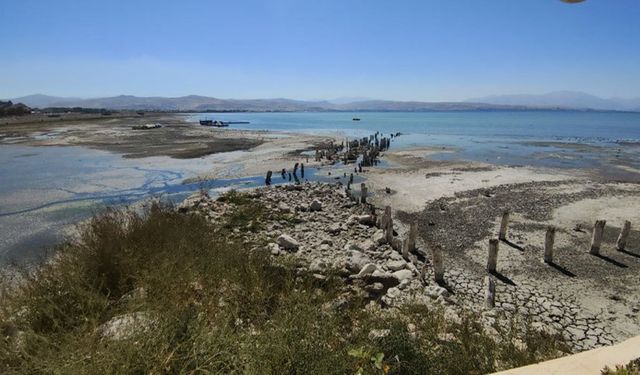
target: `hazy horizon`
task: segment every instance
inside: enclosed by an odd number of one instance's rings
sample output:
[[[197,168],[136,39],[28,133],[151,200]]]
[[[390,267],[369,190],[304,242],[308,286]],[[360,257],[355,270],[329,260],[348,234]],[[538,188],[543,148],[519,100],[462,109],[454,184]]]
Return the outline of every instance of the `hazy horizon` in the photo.
[[[496,95],[544,94],[557,91],[583,92],[603,98],[639,98],[640,34],[637,21],[640,17],[640,2],[633,0],[607,1],[589,0],[579,4],[567,4],[557,0],[537,0],[477,2],[411,1],[400,6],[384,1],[301,3],[288,0],[225,2],[188,1],[161,5],[151,1],[95,3],[68,0],[54,3],[30,0],[0,4],[0,40],[3,46],[3,57],[0,61],[0,98],[14,98],[38,93],[64,97],[93,98],[123,95],[175,97],[197,95],[236,99],[283,98],[302,100],[332,100],[349,97],[404,101],[460,101]]]

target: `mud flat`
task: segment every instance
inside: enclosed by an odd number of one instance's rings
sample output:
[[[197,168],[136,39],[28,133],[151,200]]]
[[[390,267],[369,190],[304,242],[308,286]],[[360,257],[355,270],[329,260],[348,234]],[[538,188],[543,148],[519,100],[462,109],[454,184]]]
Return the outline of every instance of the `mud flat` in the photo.
[[[262,131],[247,131],[204,127],[190,121],[187,115],[164,113],[150,113],[143,116],[132,114],[123,114],[109,117],[99,116],[64,115],[60,118],[26,118],[19,122],[8,122],[0,126],[0,144],[15,144],[31,146],[82,146],[121,154],[127,158],[138,158],[156,156],[167,156],[184,159],[201,157],[206,155],[251,149],[266,143],[277,142],[282,135]],[[290,134],[288,143],[303,147],[299,143],[310,142],[322,142],[313,136]],[[162,127],[157,129],[133,130],[133,126],[143,125],[150,123],[159,123]],[[281,149],[283,145],[279,143],[275,147]]]
[[[510,212],[506,239],[499,242],[497,270],[492,276],[496,283],[496,312],[531,318],[551,331],[561,333],[579,350],[615,343],[640,334],[640,223],[640,185],[636,182],[615,182],[589,170],[550,169],[524,167],[504,167],[478,163],[431,161],[428,156],[432,149],[385,153],[392,166],[384,170],[371,170],[366,173],[374,195],[373,201],[378,207],[391,206],[400,222],[406,225],[417,223],[419,248],[430,266],[431,249],[438,246],[443,250],[447,289],[466,305],[484,308],[489,240],[497,238],[504,211]],[[596,255],[590,254],[592,231],[596,220],[606,220],[600,252]],[[555,243],[553,249],[553,263],[543,263],[546,232],[550,226],[555,227]],[[616,250],[616,241],[626,219],[632,223],[625,250]]]

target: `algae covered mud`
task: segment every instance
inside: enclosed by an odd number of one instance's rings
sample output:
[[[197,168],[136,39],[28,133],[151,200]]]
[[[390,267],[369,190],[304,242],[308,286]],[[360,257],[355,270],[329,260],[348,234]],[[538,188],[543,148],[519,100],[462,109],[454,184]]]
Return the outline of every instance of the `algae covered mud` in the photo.
[[[367,136],[376,132],[403,134],[393,140],[391,149],[384,158],[396,166],[414,169],[415,174],[399,174],[391,168],[379,168],[368,178],[382,188],[390,186],[402,196],[412,189],[421,192],[424,177],[416,181],[422,162],[429,162],[443,169],[432,173],[443,173],[453,168],[489,168],[518,165],[552,168],[563,167],[562,171],[546,170],[543,179],[575,171],[591,173],[609,178],[635,180],[640,169],[640,113],[544,112],[435,112],[431,113],[359,113],[360,121],[354,122],[350,113],[237,113],[215,114],[215,118],[224,121],[249,121],[229,129],[213,129],[200,126],[198,120],[212,115],[151,114],[147,118],[129,117],[84,120],[80,119],[25,123],[11,123],[0,126],[0,256],[3,262],[33,257],[60,240],[71,225],[108,206],[130,205],[150,197],[161,197],[177,202],[197,190],[204,189],[215,191],[263,185],[266,170],[274,170],[274,183],[289,183],[277,175],[282,168],[291,169],[296,161],[306,162],[317,146],[332,140]],[[322,165],[311,160],[307,165],[306,179],[313,181],[338,181],[344,172],[340,165]],[[401,203],[423,205],[422,198],[437,199],[439,190],[475,188],[478,182],[463,175],[455,184],[447,180],[444,189],[428,189],[433,193],[425,197],[413,194]],[[531,180],[531,170],[521,168],[510,170],[495,181],[514,182]],[[162,123],[162,128],[134,132],[131,127],[149,121]],[[482,166],[467,166],[468,161],[483,162]]]

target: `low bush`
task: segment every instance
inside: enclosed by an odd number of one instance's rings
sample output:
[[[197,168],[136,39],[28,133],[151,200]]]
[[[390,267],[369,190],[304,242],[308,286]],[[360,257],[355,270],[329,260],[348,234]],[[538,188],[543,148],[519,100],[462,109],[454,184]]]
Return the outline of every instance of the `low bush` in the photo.
[[[275,260],[255,244],[247,243],[234,233],[233,228],[254,230],[267,210],[257,202],[234,193],[224,199],[238,207],[214,225],[200,215],[179,213],[173,208],[155,204],[142,213],[112,210],[96,216],[81,228],[80,238],[60,246],[54,259],[25,275],[18,287],[6,284],[0,305],[0,374],[100,374],[104,373],[277,374],[405,374],[420,373],[479,374],[530,363],[558,355],[563,346],[558,339],[515,325],[492,336],[485,332],[476,315],[469,313],[456,322],[446,321],[441,309],[410,305],[391,313],[350,294],[344,280],[333,275],[320,280],[304,272],[291,260]],[[114,318],[142,312],[147,319],[142,329],[126,328],[126,335],[117,339],[104,336],[104,324]]]

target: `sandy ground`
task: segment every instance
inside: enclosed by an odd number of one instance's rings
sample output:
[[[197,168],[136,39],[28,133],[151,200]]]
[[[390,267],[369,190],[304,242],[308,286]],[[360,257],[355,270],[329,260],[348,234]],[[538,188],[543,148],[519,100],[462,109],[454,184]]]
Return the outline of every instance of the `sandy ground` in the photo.
[[[421,252],[429,259],[431,247],[440,246],[444,252],[451,293],[465,296],[471,305],[481,309],[484,302],[484,281],[489,238],[497,238],[502,212],[508,210],[511,214],[507,240],[500,244],[497,280],[497,310],[508,314],[515,312],[534,317],[544,325],[570,339],[578,351],[621,341],[640,334],[640,227],[640,184],[609,181],[586,170],[548,169],[521,167],[505,167],[469,162],[435,162],[427,158],[435,149],[388,151],[385,156],[391,166],[386,169],[373,169],[365,173],[374,192],[373,202],[380,208],[391,204],[401,224],[418,223]],[[607,220],[601,256],[589,255],[592,227],[596,219]],[[542,262],[545,234],[548,226],[557,227],[553,266]],[[626,251],[616,251],[615,242],[625,219],[631,221],[632,228]]]
[[[391,167],[387,169],[372,169],[367,174],[367,179],[377,193],[375,199],[376,203],[382,206],[390,205],[396,209],[409,212],[421,211],[427,202],[443,197],[449,197],[458,192],[481,188],[487,188],[507,184],[540,181],[557,181],[575,178],[585,173],[577,171],[522,167],[501,167],[488,164],[473,162],[453,162],[431,161],[428,156],[443,150],[435,148],[422,148],[422,149],[391,151],[386,153],[385,157],[390,163]],[[385,189],[390,188],[393,194],[384,194]]]

